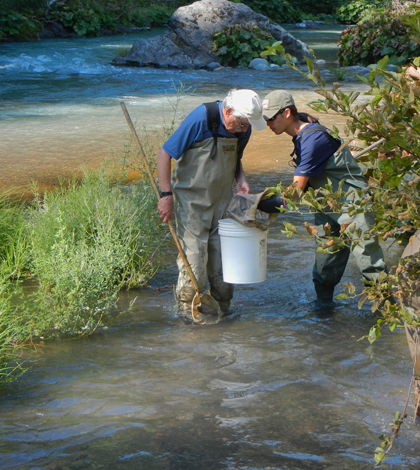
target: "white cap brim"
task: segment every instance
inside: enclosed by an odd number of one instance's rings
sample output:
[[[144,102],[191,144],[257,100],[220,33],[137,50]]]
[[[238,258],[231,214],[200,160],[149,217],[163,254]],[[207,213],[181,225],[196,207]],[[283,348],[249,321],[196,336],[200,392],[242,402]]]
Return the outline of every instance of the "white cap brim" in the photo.
[[[267,126],[267,124],[264,118],[262,117],[258,119],[257,120],[248,118],[249,123],[250,121],[251,126],[257,130],[264,130]]]

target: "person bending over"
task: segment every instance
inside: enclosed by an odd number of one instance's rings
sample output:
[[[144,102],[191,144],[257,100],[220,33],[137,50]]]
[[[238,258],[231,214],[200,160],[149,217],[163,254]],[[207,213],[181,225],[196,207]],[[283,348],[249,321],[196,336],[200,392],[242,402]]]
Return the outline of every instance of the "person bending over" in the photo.
[[[270,129],[277,135],[285,133],[292,137],[294,145],[293,160],[295,168],[293,179],[293,186],[304,192],[309,186],[316,190],[325,186],[330,179],[334,191],[338,190],[341,181],[343,191],[347,192],[348,203],[358,199],[357,190],[367,188],[367,182],[361,169],[347,147],[339,151],[342,142],[334,137],[317,119],[305,113],[298,112],[292,95],[285,90],[274,90],[263,99],[263,115]],[[345,233],[350,241],[357,236],[357,243],[349,242],[347,248],[331,253],[320,253],[316,252],[312,275],[314,285],[318,300],[324,303],[333,303],[334,288],[340,281],[343,275],[351,252],[364,279],[368,281],[376,280],[381,273],[387,271],[382,250],[376,237],[365,237],[374,222],[375,214],[367,212],[350,217],[344,208],[341,213],[328,212],[327,210],[315,212],[315,225],[319,237],[326,237],[324,226],[329,223],[331,230],[331,236],[340,236],[342,226],[346,227]],[[293,196],[298,197],[301,192],[297,190]]]
[[[169,222],[174,211],[176,220],[176,230],[189,263],[196,278],[200,291],[204,291],[207,281],[209,281],[211,296],[219,302],[221,308],[224,312],[228,307],[233,295],[233,285],[223,282],[220,241],[218,230],[218,223],[232,197],[232,183],[236,178],[236,189],[238,193],[249,193],[250,189],[241,162],[242,154],[249,140],[252,126],[260,131],[267,126],[262,116],[262,104],[260,98],[254,91],[246,89],[232,89],[223,101],[202,104],[189,114],[157,153],[157,174],[162,196],[157,206],[163,222]],[[182,312],[189,311],[195,292],[180,256],[178,256],[179,274],[175,294]],[[171,160],[175,161],[171,177]]]

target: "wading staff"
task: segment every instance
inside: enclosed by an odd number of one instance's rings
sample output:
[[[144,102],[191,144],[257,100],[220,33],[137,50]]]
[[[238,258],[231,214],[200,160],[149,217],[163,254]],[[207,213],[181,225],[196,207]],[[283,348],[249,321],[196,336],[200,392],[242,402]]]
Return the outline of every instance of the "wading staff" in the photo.
[[[355,155],[354,156],[355,160],[369,151],[385,142],[385,138],[381,138],[381,139],[367,147]]]
[[[209,323],[209,319],[213,324],[222,318],[223,314],[217,301],[211,295],[200,292],[195,276],[187,259],[171,221],[168,221],[169,228],[192,284],[196,292],[191,305],[191,312],[193,320],[199,324]],[[135,142],[138,148],[145,165],[150,181],[159,202],[160,194],[142,146],[127,109],[123,101],[120,104]]]

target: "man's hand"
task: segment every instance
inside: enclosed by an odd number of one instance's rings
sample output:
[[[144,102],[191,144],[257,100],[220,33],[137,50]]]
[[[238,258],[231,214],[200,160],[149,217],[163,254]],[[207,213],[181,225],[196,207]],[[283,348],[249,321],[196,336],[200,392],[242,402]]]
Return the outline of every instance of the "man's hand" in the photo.
[[[250,192],[250,188],[247,182],[248,181],[238,181],[237,184],[237,193],[240,194],[249,194]]]
[[[250,192],[250,188],[247,182],[245,174],[242,165],[240,161],[238,171],[235,177],[236,178],[237,186],[237,193],[240,194],[249,194]]]
[[[170,180],[171,174],[171,157],[164,149],[160,149],[157,155],[157,172],[158,180],[161,191],[166,192],[171,192],[171,184]],[[165,196],[159,199],[158,206],[158,210],[160,215],[162,219],[165,223],[169,222],[171,218],[173,209],[173,196]]]
[[[166,223],[170,221],[172,216],[173,206],[173,196],[163,196],[159,201],[158,206],[158,210],[161,217],[164,222]]]

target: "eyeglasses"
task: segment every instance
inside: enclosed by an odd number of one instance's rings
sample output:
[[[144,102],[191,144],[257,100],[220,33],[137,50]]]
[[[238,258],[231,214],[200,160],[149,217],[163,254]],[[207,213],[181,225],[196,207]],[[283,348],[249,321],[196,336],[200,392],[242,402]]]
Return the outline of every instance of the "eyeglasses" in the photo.
[[[246,128],[250,126],[250,124],[251,123],[247,122],[246,123],[241,121],[240,120],[237,116],[236,119],[241,129],[242,129]]]
[[[280,110],[272,117],[268,119],[265,119],[267,123],[268,122],[272,122],[276,119],[278,115],[282,114],[285,110],[286,109],[282,109]]]

